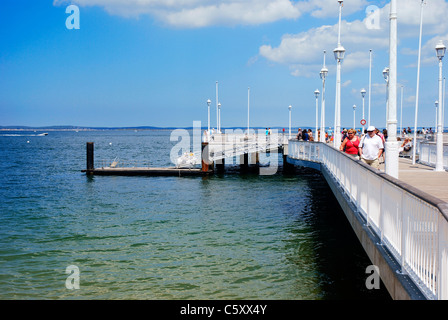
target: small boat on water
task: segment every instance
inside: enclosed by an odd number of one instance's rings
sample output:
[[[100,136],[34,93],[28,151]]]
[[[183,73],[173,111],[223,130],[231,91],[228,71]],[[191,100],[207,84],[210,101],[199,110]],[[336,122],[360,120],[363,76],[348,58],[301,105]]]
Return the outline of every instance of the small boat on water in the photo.
[[[40,134],[36,135],[38,136],[46,136],[49,134],[47,133],[42,133]]]
[[[195,157],[194,153],[190,152],[187,152],[182,155],[182,156],[178,158],[177,163],[177,168],[191,168],[197,164],[199,163],[197,158]]]

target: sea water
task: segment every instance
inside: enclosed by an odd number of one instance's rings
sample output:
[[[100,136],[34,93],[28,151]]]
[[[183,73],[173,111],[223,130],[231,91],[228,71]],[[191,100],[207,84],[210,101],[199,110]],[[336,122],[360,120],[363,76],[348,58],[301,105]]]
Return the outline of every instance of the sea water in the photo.
[[[48,136],[36,136],[35,132],[0,133],[0,299],[261,299],[278,300],[365,299],[390,299],[382,283],[380,289],[367,289],[366,281],[370,274],[365,269],[371,264],[327,184],[318,172],[304,170],[292,175],[281,174],[266,175],[227,173],[205,177],[88,176],[80,171],[86,167],[86,142],[94,142],[96,162],[116,159],[145,161],[156,167],[172,166],[170,152],[176,142],[170,141],[170,131],[109,130],[105,131],[51,131]]]

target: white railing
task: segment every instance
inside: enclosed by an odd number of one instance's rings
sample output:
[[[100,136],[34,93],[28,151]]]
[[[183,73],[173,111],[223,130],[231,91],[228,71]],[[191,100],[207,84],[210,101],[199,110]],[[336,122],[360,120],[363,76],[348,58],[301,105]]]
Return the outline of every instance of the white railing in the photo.
[[[448,299],[448,222],[446,217],[433,201],[417,190],[410,187],[403,186],[402,182],[364,164],[328,145],[317,142],[303,142],[295,140],[289,140],[289,148],[288,157],[295,159],[319,162],[325,167],[332,177],[356,206],[357,210],[381,240],[381,244],[385,246],[400,264],[402,273],[408,274],[414,282],[428,299]]]
[[[284,142],[284,135],[280,134],[274,134],[269,136],[261,135],[254,135],[248,136],[240,134],[222,134],[209,142],[210,161],[216,161],[221,159],[259,152],[263,152],[269,150],[277,148]]]
[[[436,159],[437,153],[436,143],[432,142],[421,142],[418,149],[419,153],[418,162],[427,165],[434,167],[435,167],[436,163]],[[443,147],[443,165],[446,170],[448,170],[448,145],[445,144]]]

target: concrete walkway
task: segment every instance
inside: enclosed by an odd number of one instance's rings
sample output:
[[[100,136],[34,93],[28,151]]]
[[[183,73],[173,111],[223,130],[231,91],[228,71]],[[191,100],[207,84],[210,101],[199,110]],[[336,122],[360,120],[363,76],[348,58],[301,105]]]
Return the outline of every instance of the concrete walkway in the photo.
[[[399,174],[398,179],[418,189],[448,203],[448,171],[438,172],[434,171],[433,167],[428,166],[416,163],[414,166],[411,159],[403,158],[399,158]],[[384,172],[384,164],[380,164],[380,169]]]

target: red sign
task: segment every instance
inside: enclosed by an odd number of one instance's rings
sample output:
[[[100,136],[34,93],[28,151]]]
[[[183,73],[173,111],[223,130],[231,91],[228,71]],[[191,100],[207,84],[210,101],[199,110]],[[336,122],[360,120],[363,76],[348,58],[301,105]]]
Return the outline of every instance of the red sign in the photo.
[[[362,126],[363,124],[363,127],[366,123],[366,120],[364,119],[363,118],[360,122]]]

